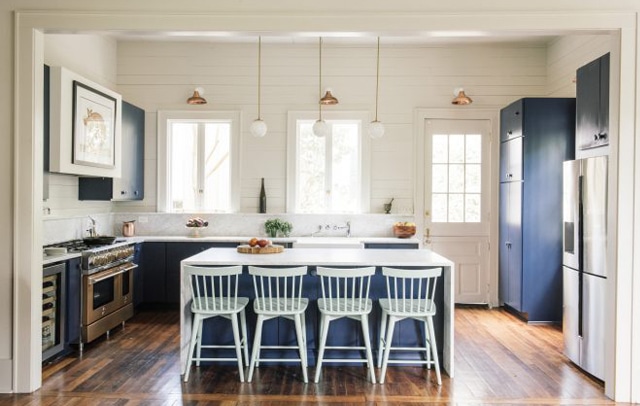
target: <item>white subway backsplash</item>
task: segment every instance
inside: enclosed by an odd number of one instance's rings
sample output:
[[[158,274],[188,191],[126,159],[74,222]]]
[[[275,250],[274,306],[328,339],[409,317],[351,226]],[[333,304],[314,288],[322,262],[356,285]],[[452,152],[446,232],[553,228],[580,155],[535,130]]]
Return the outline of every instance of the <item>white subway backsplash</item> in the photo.
[[[377,214],[364,214],[354,215],[338,214],[334,215],[298,214],[186,214],[164,213],[112,213],[92,215],[96,220],[99,235],[122,236],[122,222],[135,220],[135,236],[189,236],[191,230],[185,226],[188,218],[196,216],[204,218],[210,225],[199,233],[204,236],[265,236],[264,223],[267,219],[276,218],[288,221],[293,225],[292,237],[310,236],[322,225],[322,230],[314,235],[321,237],[346,236],[346,229],[333,230],[333,226],[344,227],[349,220],[352,237],[393,237],[392,226],[396,221],[414,221],[413,215]],[[89,220],[88,216],[60,219],[44,219],[43,224],[44,237],[42,242],[45,245],[88,236]],[[329,230],[325,229],[328,224]]]

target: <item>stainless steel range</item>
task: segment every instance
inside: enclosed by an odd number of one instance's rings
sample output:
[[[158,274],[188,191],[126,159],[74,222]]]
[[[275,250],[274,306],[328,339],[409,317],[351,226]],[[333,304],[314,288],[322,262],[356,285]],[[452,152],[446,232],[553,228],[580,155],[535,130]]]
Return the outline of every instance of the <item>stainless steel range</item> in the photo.
[[[133,299],[134,287],[134,278],[133,271],[139,266],[134,263],[135,244],[128,242],[122,242],[106,245],[87,245],[86,240],[76,240],[56,245],[67,248],[67,252],[81,252],[81,292],[80,296],[81,306],[81,334],[80,351],[84,344],[94,340],[120,324],[124,327],[125,321],[132,317],[134,313]]]

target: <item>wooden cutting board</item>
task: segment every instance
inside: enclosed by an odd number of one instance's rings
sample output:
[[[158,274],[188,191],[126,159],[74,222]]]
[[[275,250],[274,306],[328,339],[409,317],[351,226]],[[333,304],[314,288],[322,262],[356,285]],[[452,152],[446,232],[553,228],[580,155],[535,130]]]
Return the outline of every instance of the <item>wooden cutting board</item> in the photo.
[[[241,253],[256,254],[268,254],[279,253],[283,252],[284,248],[282,245],[272,245],[264,247],[252,247],[248,245],[239,245],[237,248],[237,252]]]

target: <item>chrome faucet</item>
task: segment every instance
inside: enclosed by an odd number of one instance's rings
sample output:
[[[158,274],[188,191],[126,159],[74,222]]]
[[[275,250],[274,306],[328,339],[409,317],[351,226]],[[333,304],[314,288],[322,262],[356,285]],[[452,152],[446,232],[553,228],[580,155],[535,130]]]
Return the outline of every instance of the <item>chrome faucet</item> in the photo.
[[[345,226],[340,226],[334,225],[333,228],[335,230],[346,229],[347,237],[351,237],[351,228],[350,221],[347,221]]]
[[[96,237],[98,236],[96,228],[96,221],[93,217],[89,216],[88,216],[90,220],[91,224],[90,223],[90,228],[85,231],[88,231],[89,233],[89,237]]]
[[[319,225],[317,230],[314,232],[312,232],[310,236],[313,237],[317,234],[321,232],[322,230],[322,225]]]

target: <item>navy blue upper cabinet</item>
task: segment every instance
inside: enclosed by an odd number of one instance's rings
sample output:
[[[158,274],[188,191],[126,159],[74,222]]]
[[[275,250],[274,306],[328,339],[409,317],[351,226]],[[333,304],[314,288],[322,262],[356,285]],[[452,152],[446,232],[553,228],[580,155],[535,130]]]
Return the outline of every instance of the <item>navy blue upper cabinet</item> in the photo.
[[[561,321],[562,310],[562,163],[575,157],[575,98],[525,98],[512,103],[501,111],[500,185],[499,240],[499,267],[500,301],[529,321]]]
[[[79,177],[79,200],[108,200],[119,201],[140,200],[144,199],[144,144],[145,122],[145,111],[123,100],[122,105],[122,146],[121,150],[122,158],[122,177],[117,179],[107,178]]]
[[[608,145],[609,141],[609,89],[610,53],[607,54],[591,62],[577,70],[576,97],[576,129],[577,145],[579,149],[588,149]]]

